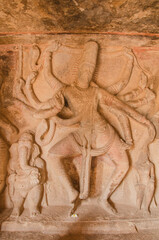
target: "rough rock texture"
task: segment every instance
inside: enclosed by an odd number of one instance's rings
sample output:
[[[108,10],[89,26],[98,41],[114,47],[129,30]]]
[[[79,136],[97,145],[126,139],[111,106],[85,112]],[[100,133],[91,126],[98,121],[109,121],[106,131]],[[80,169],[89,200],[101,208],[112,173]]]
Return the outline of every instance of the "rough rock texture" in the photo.
[[[114,235],[66,235],[62,236],[58,235],[51,235],[49,234],[47,235],[39,233],[35,233],[27,232],[29,233],[19,232],[21,233],[16,232],[12,233],[13,232],[1,232],[0,235],[1,240],[29,240],[35,240],[39,239],[48,240],[77,240],[75,239],[82,240],[125,240],[157,240],[158,238],[159,233],[158,231],[152,232],[147,232],[147,231],[143,233],[132,234],[128,234],[122,235],[124,234]]]
[[[156,101],[151,115],[158,113],[152,120],[157,129],[157,136],[159,136],[159,106],[158,102],[159,96],[158,92],[159,86],[158,82],[159,78],[158,66],[159,52],[159,0],[144,0],[140,1],[136,0],[72,0],[0,0],[0,80],[1,94],[0,98],[1,106],[0,113],[10,120],[16,126],[20,129],[24,128],[31,123],[36,125],[36,122],[30,121],[31,115],[26,108],[25,110],[28,122],[19,115],[24,112],[22,106],[16,108],[16,101],[12,93],[13,84],[18,80],[20,65],[22,69],[24,64],[24,79],[27,75],[29,70],[29,52],[32,44],[37,44],[41,52],[55,40],[62,42],[63,47],[62,52],[68,48],[73,50],[79,51],[78,45],[82,46],[86,40],[94,40],[98,42],[100,55],[104,53],[110,56],[113,51],[121,50],[125,53],[129,50],[128,56],[132,54],[130,50],[131,48],[134,54],[133,59],[137,59],[143,68],[150,75],[146,87],[150,87],[156,93]],[[66,235],[55,235],[49,234],[45,235],[43,231],[34,233],[30,232],[18,232],[14,229],[15,232],[0,232],[0,240],[7,240],[33,239],[54,240],[91,240],[96,239],[119,240],[157,240],[159,235],[159,231],[154,229],[158,219],[152,218],[158,211],[154,208],[149,223],[154,225],[151,232],[148,231],[128,234],[110,235],[110,229],[108,235],[94,235],[95,231],[90,235],[82,235],[83,231],[78,235],[71,235],[66,231]],[[51,205],[55,197],[56,201],[58,195],[52,186],[54,186],[54,181],[50,180],[47,186],[47,198],[43,200],[42,205],[45,206],[47,201]],[[159,140],[157,139],[151,149],[155,154],[152,155],[156,168],[156,173],[159,177],[158,159],[156,159],[157,152],[154,148],[159,149]],[[13,139],[7,132],[5,135],[5,129],[1,129],[1,134],[5,141],[11,144],[18,141],[16,134]],[[92,167],[91,182],[98,178],[99,174],[95,174],[95,170],[98,165],[95,162]],[[11,204],[5,196],[6,192],[4,192],[0,197],[1,206]],[[94,213],[91,208],[91,214],[83,209],[83,216],[92,221],[92,213]],[[71,180],[77,189],[79,188],[77,179],[75,173]],[[125,190],[128,196],[129,194],[127,186],[132,186],[124,184],[121,192],[119,190],[119,197]],[[60,207],[62,214],[57,214],[55,210],[53,212],[57,219],[66,214],[64,210]],[[20,44],[23,48],[22,62],[19,61]],[[159,206],[159,188],[155,192],[156,202]],[[69,169],[70,176],[74,169],[69,164],[64,168]],[[113,66],[119,66],[118,62],[114,62],[116,64],[106,67],[113,72]],[[35,89],[38,94],[39,84],[35,85]],[[67,199],[67,194],[61,190],[63,196]],[[98,220],[102,219],[103,209],[100,217],[97,216]],[[148,171],[153,164],[147,166]],[[93,184],[91,195],[95,189]],[[0,222],[5,220],[2,215]],[[154,207],[154,200],[152,200],[152,207]],[[152,189],[155,183],[152,180]],[[134,228],[137,232],[137,227],[133,225]],[[45,94],[45,88],[43,88],[43,94]],[[43,83],[42,78],[38,81]],[[141,165],[140,175],[142,171],[142,164]],[[61,72],[62,77],[66,75]],[[150,181],[155,177],[152,175]],[[117,194],[115,199],[119,200]],[[70,74],[67,79],[71,79]],[[145,188],[145,192],[150,190]],[[63,56],[67,56],[66,52]],[[47,169],[55,169],[50,167]],[[44,223],[46,218],[43,218]],[[88,211],[90,209],[86,206]],[[126,207],[126,211],[129,213]]]
[[[99,33],[108,31],[113,32],[115,31],[120,32],[158,33],[159,29],[159,23],[158,19],[159,11],[159,4],[158,0],[144,0],[140,1],[136,0],[91,0],[36,0],[14,0],[10,1],[6,0],[0,0],[0,32],[41,32],[39,31],[52,32],[99,32]]]

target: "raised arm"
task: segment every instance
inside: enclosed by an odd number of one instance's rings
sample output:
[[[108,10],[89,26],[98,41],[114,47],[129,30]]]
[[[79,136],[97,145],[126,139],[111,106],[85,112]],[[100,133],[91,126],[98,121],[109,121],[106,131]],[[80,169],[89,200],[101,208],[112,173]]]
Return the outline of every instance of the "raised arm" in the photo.
[[[35,94],[33,89],[33,85],[32,85],[35,80],[36,80],[38,72],[35,72],[35,71],[31,73],[27,78],[26,83],[24,89],[24,90],[26,97],[28,100],[31,106],[36,109],[40,109],[42,105],[42,104]]]
[[[59,47],[60,46],[59,43],[55,42],[45,50],[45,54],[44,71],[44,75],[45,79],[48,83],[52,89],[53,93],[53,95],[56,94],[56,93],[59,89],[60,88],[64,86],[64,84],[60,82],[61,81],[57,79],[53,73],[52,64],[52,60],[53,54]]]
[[[114,84],[113,84],[107,88],[107,91],[111,93],[111,94],[115,94],[115,95],[119,93],[125,88],[128,83],[130,79],[131,74],[132,72],[134,59],[133,54],[130,49],[126,48],[125,49],[123,56],[127,57],[126,58],[125,66],[124,66],[122,71],[117,82]]]

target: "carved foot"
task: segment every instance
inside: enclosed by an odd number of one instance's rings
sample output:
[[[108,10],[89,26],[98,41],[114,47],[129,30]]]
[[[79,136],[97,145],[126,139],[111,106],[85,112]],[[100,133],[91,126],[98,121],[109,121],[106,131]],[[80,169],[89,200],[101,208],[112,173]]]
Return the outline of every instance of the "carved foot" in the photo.
[[[16,218],[20,216],[21,212],[20,208],[13,208],[12,212],[10,216],[11,217]]]
[[[98,201],[101,207],[106,210],[106,212],[112,215],[117,216],[117,210],[111,206],[111,205],[108,201],[108,200],[99,199],[99,201]]]
[[[74,201],[73,206],[70,211],[70,214],[68,215],[72,216],[80,205],[81,204],[81,200],[82,199],[78,198]]]
[[[40,215],[40,211],[37,209],[33,210],[30,212],[30,217],[38,217]]]
[[[151,212],[147,209],[137,209],[135,213],[134,212],[135,217],[137,215],[143,215],[145,217],[150,217],[151,216]]]
[[[143,212],[144,217],[150,217],[151,216],[151,212],[149,210],[145,209]]]

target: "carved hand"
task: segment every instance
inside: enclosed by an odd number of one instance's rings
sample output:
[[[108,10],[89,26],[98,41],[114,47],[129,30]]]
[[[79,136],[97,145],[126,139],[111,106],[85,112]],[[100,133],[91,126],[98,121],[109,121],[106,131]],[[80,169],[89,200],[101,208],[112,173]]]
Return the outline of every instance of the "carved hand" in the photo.
[[[121,139],[122,145],[124,148],[125,149],[129,150],[130,149],[133,147],[133,143],[132,139],[128,141],[126,141],[126,142]]]
[[[58,50],[58,49],[61,45],[58,41],[54,41],[50,46],[46,48],[45,52],[54,52]]]
[[[126,138],[126,144],[131,147],[132,145],[133,147],[133,140],[131,139],[127,140]]]
[[[145,122],[144,123],[148,129],[149,135],[149,139],[151,143],[154,139],[156,134],[156,130],[154,126],[149,120],[145,118]]]
[[[124,47],[124,55],[127,56],[132,62],[134,59],[134,58],[132,50],[126,47]]]
[[[30,84],[31,83],[32,85],[37,77],[38,73],[38,71],[34,71],[32,72],[31,73],[28,77],[26,81],[26,84]]]
[[[154,125],[150,123],[149,129],[150,139],[152,142],[154,140],[156,133],[156,131]]]
[[[139,82],[139,86],[142,90],[143,89],[146,87],[147,83],[147,76],[143,73],[141,73],[141,80]]]
[[[60,109],[61,110],[63,108],[64,104],[64,98],[61,92],[57,94],[56,94],[54,98],[54,100],[56,108]]]
[[[15,87],[14,97],[18,99],[19,95],[20,92],[21,94],[23,87],[24,89],[25,84],[25,80],[22,78],[20,78],[17,82],[16,86]]]
[[[32,185],[36,185],[40,183],[41,175],[42,174],[40,174],[38,169],[34,167],[32,167],[31,174],[31,178],[30,182]]]

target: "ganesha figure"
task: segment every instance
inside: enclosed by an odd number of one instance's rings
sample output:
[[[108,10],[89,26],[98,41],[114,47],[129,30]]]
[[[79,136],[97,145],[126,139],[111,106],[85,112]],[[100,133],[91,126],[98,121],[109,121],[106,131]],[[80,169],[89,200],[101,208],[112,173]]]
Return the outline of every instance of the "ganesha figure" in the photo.
[[[9,156],[8,151],[8,144],[4,138],[3,137],[1,133],[1,128],[10,134],[10,136],[14,136],[14,139],[16,136],[18,131],[16,127],[4,116],[1,113],[0,115],[0,194],[4,189],[6,180],[7,170],[7,165]]]
[[[8,166],[8,174],[9,174],[7,182],[8,182],[8,188],[10,197],[13,203],[13,207],[12,216],[18,216],[22,213],[24,205],[25,200],[29,197],[29,206],[30,216],[36,216],[39,212],[39,206],[42,199],[43,193],[43,184],[45,181],[45,173],[46,173],[44,161],[39,157],[40,153],[38,145],[34,143],[32,134],[29,132],[24,132],[20,137],[19,141],[11,146],[10,151],[10,158]]]
[[[74,203],[73,211],[77,202],[89,198],[90,186],[91,164],[92,157],[100,157],[105,158],[107,155],[113,162],[115,167],[112,175],[103,193],[99,198],[100,205],[110,214],[114,214],[116,210],[110,203],[109,199],[124,178],[129,168],[129,162],[127,150],[132,147],[133,143],[129,121],[129,117],[132,118],[147,127],[150,135],[150,141],[152,141],[155,135],[155,130],[150,121],[114,96],[91,81],[95,70],[98,52],[98,43],[94,41],[89,41],[84,45],[83,54],[79,65],[78,76],[73,85],[66,85],[56,78],[52,71],[52,54],[60,46],[56,43],[47,49],[45,54],[44,77],[51,87],[53,92],[53,97],[45,102],[40,102],[33,90],[32,85],[37,76],[36,72],[31,73],[26,82],[23,86],[19,87],[20,94],[23,95],[21,101],[30,106],[35,110],[34,117],[41,119],[52,120],[57,124],[72,128],[72,132],[54,145],[49,151],[52,155],[52,163],[61,183],[67,190],[69,196],[70,202]],[[80,189],[79,192],[74,188],[69,177],[64,168],[62,160],[70,158],[81,157]],[[124,139],[121,138],[114,127],[109,122],[107,116],[108,112],[116,116],[123,130],[124,135]]]

